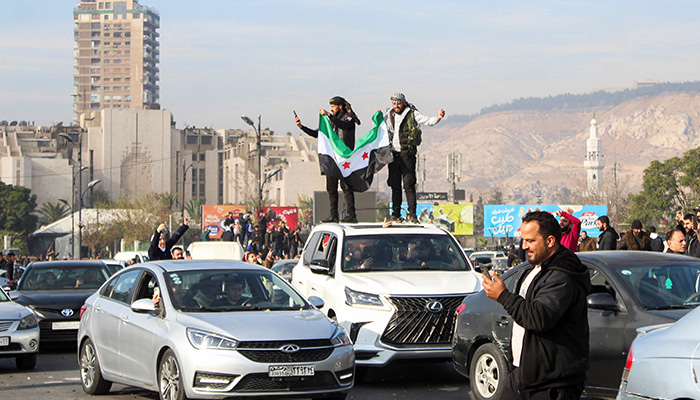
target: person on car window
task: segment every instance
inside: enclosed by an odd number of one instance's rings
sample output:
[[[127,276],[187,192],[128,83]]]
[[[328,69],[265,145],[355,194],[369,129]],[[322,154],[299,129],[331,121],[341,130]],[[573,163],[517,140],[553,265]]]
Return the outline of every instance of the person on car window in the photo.
[[[242,294],[245,287],[245,281],[238,278],[236,278],[225,282],[224,296],[215,300],[212,304],[213,307],[240,306],[244,304],[245,300]]]
[[[42,284],[41,286],[46,289],[51,289],[55,288],[56,284],[56,278],[55,274],[51,272],[47,272],[41,276]]]
[[[430,240],[424,239],[419,239],[415,244],[409,245],[407,258],[407,262],[416,264],[421,267],[425,266],[428,262],[433,261],[437,261],[437,257],[435,249],[433,245]]]
[[[92,269],[89,269],[85,271],[84,275],[77,278],[75,286],[76,288],[84,286],[90,286],[94,287],[99,284],[96,270]]]

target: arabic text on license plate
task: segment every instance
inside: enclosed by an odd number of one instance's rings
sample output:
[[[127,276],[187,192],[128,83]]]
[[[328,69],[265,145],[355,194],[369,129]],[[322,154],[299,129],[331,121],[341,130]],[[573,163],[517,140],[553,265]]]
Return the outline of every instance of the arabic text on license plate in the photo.
[[[52,330],[65,330],[78,329],[79,327],[80,322],[78,321],[66,321],[64,322],[53,322],[52,325]]]
[[[268,373],[269,377],[286,377],[309,376],[313,376],[315,373],[315,365],[275,365],[269,366]]]
[[[10,338],[8,337],[0,337],[0,346],[8,346],[10,343]]]

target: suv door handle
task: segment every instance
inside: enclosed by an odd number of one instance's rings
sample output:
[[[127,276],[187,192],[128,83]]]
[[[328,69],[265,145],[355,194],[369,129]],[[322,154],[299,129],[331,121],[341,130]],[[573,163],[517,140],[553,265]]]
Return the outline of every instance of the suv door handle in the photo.
[[[503,327],[508,325],[509,323],[508,319],[504,316],[502,316],[497,322],[498,325]]]

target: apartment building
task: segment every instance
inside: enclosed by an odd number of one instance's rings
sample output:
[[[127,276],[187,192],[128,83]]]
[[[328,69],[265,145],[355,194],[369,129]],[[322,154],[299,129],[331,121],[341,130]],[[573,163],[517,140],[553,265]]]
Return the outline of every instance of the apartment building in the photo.
[[[159,109],[159,50],[158,33],[160,18],[157,10],[139,4],[138,0],[108,1],[83,0],[79,2],[74,10],[74,55],[75,61],[73,103],[75,122],[79,122],[81,114],[108,108],[122,109]]]

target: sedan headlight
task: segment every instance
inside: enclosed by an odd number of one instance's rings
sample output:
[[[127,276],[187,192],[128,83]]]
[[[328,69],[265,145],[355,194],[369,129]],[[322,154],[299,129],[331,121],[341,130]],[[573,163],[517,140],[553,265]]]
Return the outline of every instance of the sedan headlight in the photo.
[[[24,330],[36,328],[38,324],[37,318],[33,315],[35,314],[30,314],[20,320],[17,330]]]
[[[333,322],[336,328],[336,329],[331,338],[331,342],[334,346],[339,347],[343,346],[352,345],[352,343],[347,333],[343,327],[337,322]]]
[[[210,332],[193,328],[187,328],[187,336],[192,346],[198,349],[211,349],[232,350],[236,349],[238,342],[236,339],[229,338]]]
[[[381,298],[377,295],[355,291],[345,286],[346,300],[347,298],[346,304],[353,306],[371,306],[382,307],[383,305]]]

